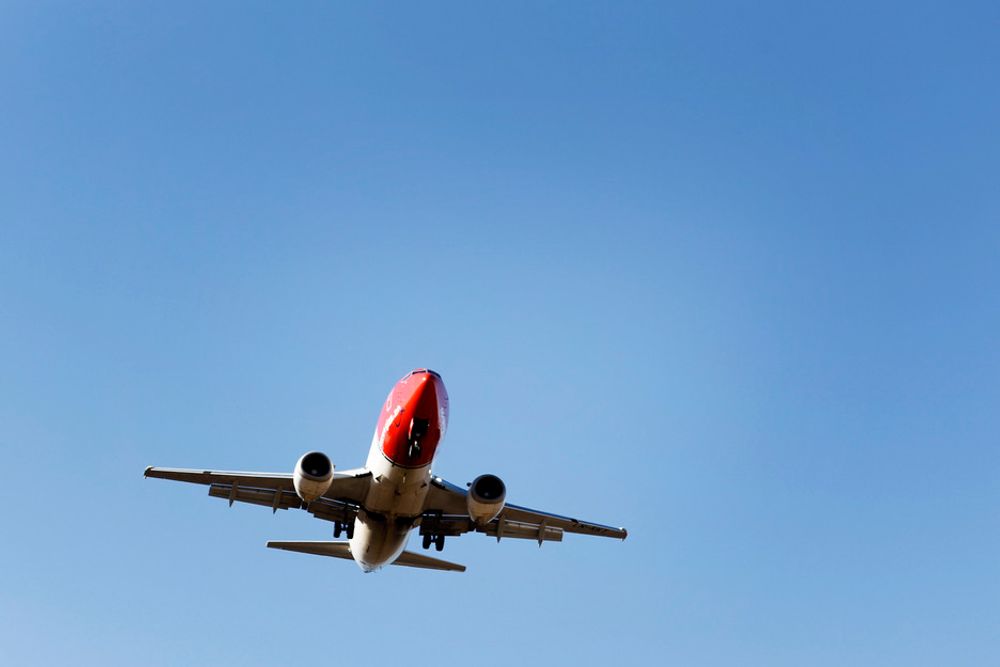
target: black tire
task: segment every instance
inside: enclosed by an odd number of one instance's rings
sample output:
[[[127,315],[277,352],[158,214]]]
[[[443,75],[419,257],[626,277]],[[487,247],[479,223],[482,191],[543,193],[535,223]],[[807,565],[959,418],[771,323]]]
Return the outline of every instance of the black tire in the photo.
[[[346,528],[346,536],[348,540],[353,539],[354,533],[354,521],[347,523]]]
[[[335,522],[334,530],[333,531],[333,535],[335,539],[340,537],[343,529],[343,524],[340,522]]]
[[[430,547],[432,540],[433,536],[429,534],[424,534],[422,537],[422,548],[426,550]]]
[[[435,548],[438,552],[442,551],[444,547],[445,537],[444,535],[438,535],[435,541]]]

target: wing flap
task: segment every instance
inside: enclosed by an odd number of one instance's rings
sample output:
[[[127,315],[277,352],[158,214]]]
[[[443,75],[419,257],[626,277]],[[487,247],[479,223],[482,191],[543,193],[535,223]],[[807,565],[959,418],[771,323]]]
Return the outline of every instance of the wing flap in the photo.
[[[477,531],[497,538],[498,542],[501,538],[534,539],[540,544],[546,541],[562,542],[564,532],[562,528],[547,526],[544,522],[539,524],[513,521],[502,518],[491,522],[485,526],[477,529]]]
[[[477,532],[498,538],[530,539],[540,542],[551,541],[562,542],[564,532],[561,528],[549,526],[542,523],[521,522],[508,520],[502,518],[495,520],[484,526],[477,526],[466,516],[449,515],[445,516],[438,516],[434,514],[425,514],[422,520],[420,528],[420,534],[458,536],[468,532]]]
[[[209,489],[209,496],[230,500],[230,504],[235,501],[270,507],[274,510],[281,509],[297,509],[303,506],[302,502],[294,492],[288,492],[281,489],[266,489],[250,488],[229,484],[213,483]]]
[[[357,512],[357,507],[338,501],[321,498],[306,505],[294,493],[281,490],[261,489],[223,484],[212,484],[209,489],[209,496],[229,500],[231,506],[233,502],[242,502],[271,508],[274,513],[279,509],[304,509],[319,519],[335,522],[347,523],[353,521]]]

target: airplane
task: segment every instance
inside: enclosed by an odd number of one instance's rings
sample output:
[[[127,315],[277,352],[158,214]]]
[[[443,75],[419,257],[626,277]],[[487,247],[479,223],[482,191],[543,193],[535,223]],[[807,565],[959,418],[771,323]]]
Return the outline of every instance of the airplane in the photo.
[[[271,507],[272,512],[296,508],[333,523],[333,538],[345,535],[347,541],[268,541],[268,548],[354,560],[364,572],[372,572],[386,565],[464,572],[465,566],[405,550],[410,533],[415,530],[422,536],[422,548],[443,551],[445,539],[473,531],[497,538],[533,539],[539,543],[562,541],[564,532],[625,539],[628,531],[506,503],[506,484],[494,474],[479,475],[464,489],[432,473],[431,466],[447,428],[449,400],[440,374],[420,367],[407,374],[392,388],[381,410],[365,467],[337,473],[326,454],[314,450],[299,457],[292,473],[244,472],[148,467],[143,476],[207,485],[210,497]]]

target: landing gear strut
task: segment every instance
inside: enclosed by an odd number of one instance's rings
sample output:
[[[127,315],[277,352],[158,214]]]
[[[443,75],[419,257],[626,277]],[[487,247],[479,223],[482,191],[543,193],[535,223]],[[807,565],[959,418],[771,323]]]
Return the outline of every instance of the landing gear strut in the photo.
[[[443,551],[445,540],[445,535],[440,535],[424,534],[422,537],[422,549],[429,549],[432,543],[435,547],[436,551]]]
[[[333,534],[334,538],[339,538],[343,532],[346,532],[347,539],[352,539],[354,534],[354,522],[338,522],[340,521],[334,523],[334,529]]]

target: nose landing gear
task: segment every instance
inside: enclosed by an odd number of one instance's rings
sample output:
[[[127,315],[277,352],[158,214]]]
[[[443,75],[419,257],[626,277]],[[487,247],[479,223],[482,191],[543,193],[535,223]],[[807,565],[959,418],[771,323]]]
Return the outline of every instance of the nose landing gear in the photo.
[[[430,420],[417,418],[413,418],[411,421],[408,434],[408,446],[407,457],[412,460],[420,456],[421,450],[421,441],[428,434]]]

